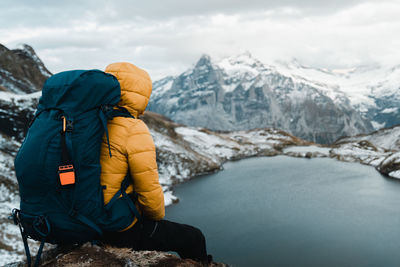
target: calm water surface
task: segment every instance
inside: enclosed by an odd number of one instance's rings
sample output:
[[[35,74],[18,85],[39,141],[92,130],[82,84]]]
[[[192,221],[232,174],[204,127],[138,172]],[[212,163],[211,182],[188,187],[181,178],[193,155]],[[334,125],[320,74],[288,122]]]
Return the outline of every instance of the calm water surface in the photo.
[[[218,173],[197,178],[176,187],[175,193],[181,199],[180,203],[167,208],[167,219],[194,225],[200,228],[206,236],[209,253],[214,255],[215,260],[232,264],[236,266],[400,266],[400,182],[382,177],[374,168],[357,164],[340,162],[330,159],[302,159],[280,156],[264,158],[253,158],[225,164],[225,170]]]

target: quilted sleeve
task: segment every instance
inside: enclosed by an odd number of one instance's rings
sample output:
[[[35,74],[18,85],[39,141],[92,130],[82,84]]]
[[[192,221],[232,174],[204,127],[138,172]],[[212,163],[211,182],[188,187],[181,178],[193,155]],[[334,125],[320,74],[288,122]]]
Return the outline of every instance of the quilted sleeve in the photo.
[[[154,220],[160,220],[165,216],[164,197],[162,188],[159,182],[156,158],[156,152],[154,142],[147,127],[144,122],[137,119],[135,125],[129,129],[130,135],[127,141],[127,147],[129,171],[133,180],[133,188],[138,194],[138,199],[139,207],[144,217]]]

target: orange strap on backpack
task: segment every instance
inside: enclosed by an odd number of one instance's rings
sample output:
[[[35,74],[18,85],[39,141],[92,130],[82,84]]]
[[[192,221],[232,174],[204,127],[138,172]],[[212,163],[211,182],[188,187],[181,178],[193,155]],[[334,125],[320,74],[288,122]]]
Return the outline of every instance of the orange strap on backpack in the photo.
[[[62,186],[75,184],[75,174],[74,167],[70,159],[66,143],[66,136],[65,136],[67,131],[72,131],[72,122],[69,122],[69,125],[67,125],[67,121],[65,116],[61,116],[63,125],[61,133],[62,156],[62,165],[60,165],[58,170],[60,182]]]

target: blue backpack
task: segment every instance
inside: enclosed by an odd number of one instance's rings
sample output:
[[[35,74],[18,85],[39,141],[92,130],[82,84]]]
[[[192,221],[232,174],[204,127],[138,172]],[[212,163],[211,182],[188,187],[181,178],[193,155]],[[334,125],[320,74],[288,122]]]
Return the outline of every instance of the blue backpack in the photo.
[[[108,137],[107,120],[117,116],[132,117],[127,110],[117,106],[121,92],[118,80],[113,76],[98,70],[77,70],[58,73],[47,80],[44,85],[35,116],[15,159],[15,169],[20,191],[20,209],[14,209],[12,213],[15,224],[19,225],[24,243],[29,267],[31,263],[27,237],[41,242],[35,265],[39,265],[41,253],[45,242],[64,245],[78,244],[99,239],[103,231],[120,231],[128,227],[133,221],[135,217],[140,218],[133,202],[125,192],[130,180],[127,175],[120,189],[108,204],[104,207],[103,188],[100,183],[100,151],[103,135],[106,134],[110,155],[112,157]]]

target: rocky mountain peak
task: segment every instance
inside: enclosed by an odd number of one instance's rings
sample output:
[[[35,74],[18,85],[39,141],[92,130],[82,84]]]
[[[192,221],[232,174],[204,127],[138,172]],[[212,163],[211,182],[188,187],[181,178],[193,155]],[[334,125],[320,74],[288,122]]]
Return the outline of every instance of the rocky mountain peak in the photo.
[[[20,48],[11,50],[0,44],[0,90],[13,93],[20,94],[36,92],[41,90],[43,84],[47,78],[51,76],[51,72],[44,65],[31,46],[24,44]]]
[[[0,55],[9,50],[8,49],[8,48],[1,44],[0,45]]]
[[[212,64],[211,61],[211,57],[209,55],[203,54],[197,62],[195,66],[195,68],[198,68],[204,66],[210,66]]]
[[[235,56],[230,57],[225,60],[227,60],[233,65],[243,65],[255,68],[263,66],[262,62],[255,58],[249,51],[246,51],[242,53]]]

